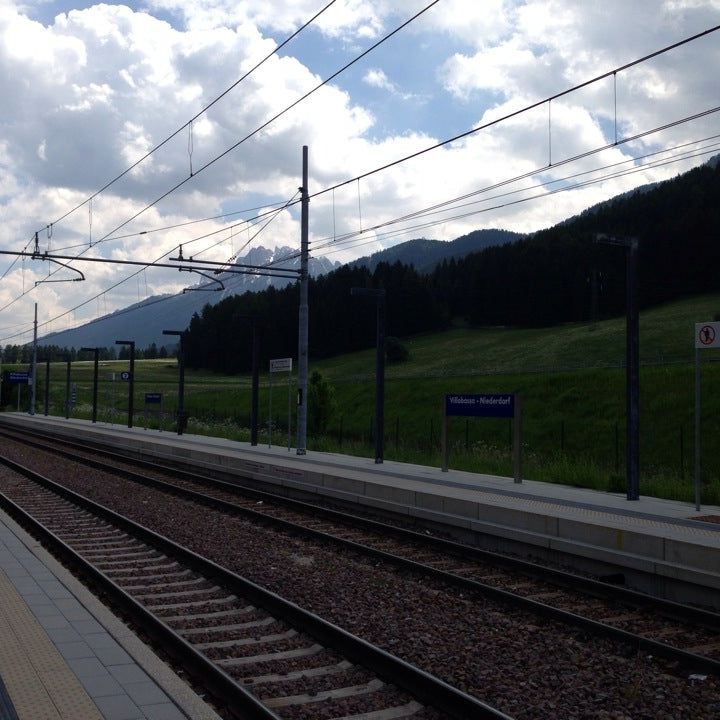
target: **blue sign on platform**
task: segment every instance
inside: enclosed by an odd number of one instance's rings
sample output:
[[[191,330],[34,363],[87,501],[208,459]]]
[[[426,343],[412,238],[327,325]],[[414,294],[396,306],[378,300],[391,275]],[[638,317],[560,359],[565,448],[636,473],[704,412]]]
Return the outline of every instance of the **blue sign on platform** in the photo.
[[[145,404],[160,404],[162,400],[162,393],[145,393]]]
[[[514,394],[454,394],[445,396],[445,416],[493,417],[498,418],[514,418]]]
[[[13,384],[29,384],[31,381],[31,373],[27,371],[10,371],[8,374],[8,381]]]

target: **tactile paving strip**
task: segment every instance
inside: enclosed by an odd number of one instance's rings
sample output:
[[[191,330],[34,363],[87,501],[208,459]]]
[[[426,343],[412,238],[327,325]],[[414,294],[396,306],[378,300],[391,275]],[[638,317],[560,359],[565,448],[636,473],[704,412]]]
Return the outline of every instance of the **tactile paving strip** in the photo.
[[[0,571],[0,671],[16,714],[7,716],[14,720],[93,720],[103,720],[102,716],[77,679],[13,586],[4,572]]]
[[[18,720],[17,714],[15,712],[14,707],[5,687],[4,683],[0,676],[0,720]]]

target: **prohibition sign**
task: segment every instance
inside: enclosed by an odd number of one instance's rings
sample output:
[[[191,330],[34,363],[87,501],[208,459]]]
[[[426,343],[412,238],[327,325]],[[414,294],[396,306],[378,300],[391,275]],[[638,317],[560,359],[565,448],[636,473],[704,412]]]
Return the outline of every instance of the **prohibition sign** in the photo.
[[[715,340],[716,335],[715,328],[711,325],[704,325],[700,330],[699,335],[699,339],[702,344],[708,346],[713,344]]]

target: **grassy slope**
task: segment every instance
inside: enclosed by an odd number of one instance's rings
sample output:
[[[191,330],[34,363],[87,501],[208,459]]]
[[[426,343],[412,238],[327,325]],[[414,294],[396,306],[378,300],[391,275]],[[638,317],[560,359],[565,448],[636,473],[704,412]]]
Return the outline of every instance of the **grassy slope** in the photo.
[[[387,368],[386,401],[387,457],[439,465],[440,399],[448,392],[519,392],[523,399],[525,474],[529,477],[607,488],[615,472],[624,473],[624,318],[590,324],[531,330],[463,329],[409,339],[410,361]],[[690,498],[694,396],[693,351],[694,323],[711,319],[720,309],[720,294],[688,299],[641,313],[641,457],[644,492]],[[319,370],[334,386],[339,409],[327,439],[309,439],[309,448],[337,449],[341,427],[344,451],[371,455],[369,437],[374,408],[374,350],[311,363],[311,370]],[[189,430],[245,437],[249,404],[248,377],[227,377],[188,371],[186,381],[186,406],[197,419]],[[451,422],[452,466],[489,472],[510,474],[509,421],[456,419]],[[711,481],[705,501],[720,502],[720,459],[720,401],[716,399],[720,378],[720,365],[711,362],[718,354],[710,350],[703,354],[703,447],[707,480]],[[177,370],[173,361],[138,361],[136,371],[136,408],[142,411],[144,391],[163,391],[165,411],[175,410]],[[126,407],[127,384],[107,382],[107,372],[127,369],[127,362],[115,362],[101,367],[100,406],[114,404],[122,413]],[[73,363],[73,381],[79,385],[80,412],[87,417],[91,395],[92,362]],[[57,364],[51,368],[52,412],[61,414],[65,390],[65,365]],[[284,376],[275,378],[272,413],[282,425],[287,418],[287,393]],[[260,401],[261,422],[267,420],[268,395],[264,377]],[[43,387],[38,390],[38,402],[42,409]],[[38,380],[44,385],[44,370],[41,366]]]

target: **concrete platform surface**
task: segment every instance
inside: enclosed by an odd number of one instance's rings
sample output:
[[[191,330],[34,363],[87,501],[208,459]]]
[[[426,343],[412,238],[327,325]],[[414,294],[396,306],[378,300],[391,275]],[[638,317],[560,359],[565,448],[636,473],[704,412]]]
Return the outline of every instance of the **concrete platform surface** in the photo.
[[[518,551],[521,546],[552,559],[578,558],[581,569],[612,571],[619,568],[630,575],[652,577],[651,584],[639,587],[676,599],[675,586],[696,586],[703,601],[707,588],[717,595],[711,602],[720,608],[720,523],[702,521],[703,517],[720,516],[720,506],[704,506],[697,513],[694,504],[642,496],[638,501],[629,501],[622,495],[524,479],[521,485],[509,478],[388,461],[376,465],[373,459],[311,451],[298,456],[294,448],[259,446],[223,439],[103,423],[19,413],[1,413],[0,425],[41,428],[76,440],[82,438],[149,458],[187,462],[194,467],[281,486],[288,492],[300,490],[320,496],[403,514],[457,529],[489,549]]]
[[[6,692],[0,694],[0,720],[219,720],[219,716],[132,632],[6,514],[0,511],[0,677]]]

